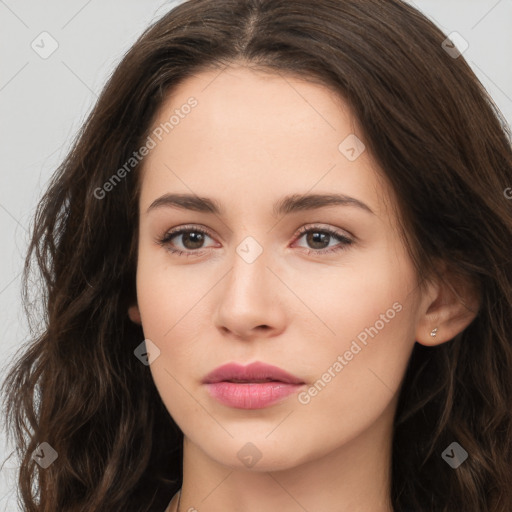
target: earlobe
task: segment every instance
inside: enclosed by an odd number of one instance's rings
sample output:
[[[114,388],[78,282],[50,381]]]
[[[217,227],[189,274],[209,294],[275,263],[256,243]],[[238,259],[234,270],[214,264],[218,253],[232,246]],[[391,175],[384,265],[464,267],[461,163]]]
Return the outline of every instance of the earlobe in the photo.
[[[137,305],[133,305],[128,308],[128,313],[130,320],[134,323],[141,325],[141,317],[139,309]]]
[[[480,305],[480,294],[475,285],[467,278],[463,278],[454,274],[449,275],[445,274],[429,289],[430,293],[426,294],[423,304],[424,311],[417,324],[416,341],[424,346],[435,346],[451,340],[466,328],[476,318]]]

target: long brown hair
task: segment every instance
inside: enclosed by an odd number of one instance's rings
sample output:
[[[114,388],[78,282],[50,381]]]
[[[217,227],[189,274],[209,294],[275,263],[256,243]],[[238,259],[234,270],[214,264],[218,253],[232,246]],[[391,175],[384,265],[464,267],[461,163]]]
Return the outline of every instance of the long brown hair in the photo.
[[[135,302],[135,288],[138,206],[138,166],[117,182],[114,189],[100,198],[97,192],[132,156],[146,138],[156,111],[175,86],[191,74],[236,63],[313,81],[334,89],[352,108],[363,131],[366,144],[397,195],[403,238],[420,277],[435,275],[438,261],[444,261],[454,274],[471,281],[479,290],[482,305],[474,321],[452,340],[432,348],[416,344],[401,389],[393,437],[392,496],[394,510],[511,512],[512,500],[512,203],[503,191],[512,185],[511,134],[503,117],[462,56],[455,58],[442,48],[446,35],[415,9],[400,0],[191,0],[179,5],[146,30],[117,67],[38,206],[25,266],[23,296],[30,316],[30,286],[35,257],[45,315],[43,326],[32,327],[33,338],[14,363],[3,385],[9,433],[14,437],[20,459],[19,494],[26,512],[162,511],[181,484],[182,434],[163,405],[148,370],[132,353],[144,338],[141,327],[128,320],[127,307]],[[440,455],[455,440],[470,454],[459,468],[453,470]],[[46,470],[38,466],[31,455],[42,442],[48,442],[59,456]]]

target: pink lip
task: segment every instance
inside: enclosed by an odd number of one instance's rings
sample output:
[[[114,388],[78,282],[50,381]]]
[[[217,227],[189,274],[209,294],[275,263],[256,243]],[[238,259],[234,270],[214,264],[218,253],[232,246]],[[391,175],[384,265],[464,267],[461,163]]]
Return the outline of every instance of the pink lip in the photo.
[[[266,407],[283,399],[287,396],[295,392],[305,383],[297,377],[277,367],[258,362],[245,366],[233,363],[221,366],[207,375],[203,381],[212,397],[224,404],[235,408],[246,409],[257,409]]]

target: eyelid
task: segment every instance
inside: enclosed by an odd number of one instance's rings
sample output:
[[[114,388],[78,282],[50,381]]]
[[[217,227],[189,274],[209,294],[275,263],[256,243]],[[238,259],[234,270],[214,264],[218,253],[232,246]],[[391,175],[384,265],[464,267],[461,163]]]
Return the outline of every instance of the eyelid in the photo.
[[[171,229],[165,232],[162,238],[165,237],[170,237],[173,235],[180,234],[184,231],[191,230],[189,231],[195,230],[203,233],[213,238],[215,238],[208,228],[202,226],[197,224],[191,224],[189,225],[182,225]],[[337,228],[327,225],[323,225],[320,223],[313,223],[311,224],[307,224],[298,229],[294,236],[298,237],[307,232],[314,229],[318,229],[320,231],[324,231],[341,236],[345,236],[341,232],[337,231],[341,228]],[[347,238],[352,238],[355,242],[356,237],[351,233],[346,230],[342,230],[348,235]]]
[[[161,237],[157,237],[157,243],[167,243],[172,238],[180,235],[184,233],[189,231],[202,233],[208,236],[213,239],[215,238],[208,229],[200,225],[183,225],[173,228],[165,232]],[[203,249],[199,249],[194,252],[196,252]]]
[[[313,223],[311,224],[307,224],[301,227],[297,232],[296,236],[300,236],[309,231],[316,230],[320,231],[324,231],[336,236],[342,237],[356,241],[357,239],[353,234],[346,230],[328,225],[323,224],[319,223]]]

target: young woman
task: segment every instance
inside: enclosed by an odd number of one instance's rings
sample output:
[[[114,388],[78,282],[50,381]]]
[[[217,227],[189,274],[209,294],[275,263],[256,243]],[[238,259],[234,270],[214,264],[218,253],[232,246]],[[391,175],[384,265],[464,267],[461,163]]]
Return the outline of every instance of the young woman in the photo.
[[[44,281],[45,326],[14,365],[4,385],[6,414],[21,457],[19,493],[26,512],[144,511],[337,512],[504,512],[512,510],[512,200],[512,147],[507,124],[463,58],[432,23],[412,7],[398,0],[189,0],[171,11],[143,34],[116,69],[72,149],[54,177],[38,208],[26,265],[25,285],[35,261]]]

